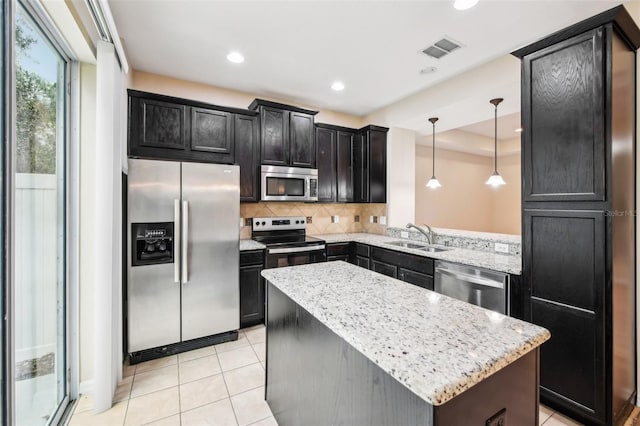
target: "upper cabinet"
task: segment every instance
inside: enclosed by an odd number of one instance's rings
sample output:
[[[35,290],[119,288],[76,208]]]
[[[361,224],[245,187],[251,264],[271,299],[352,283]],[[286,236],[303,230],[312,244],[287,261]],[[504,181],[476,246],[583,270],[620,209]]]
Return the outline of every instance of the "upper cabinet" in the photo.
[[[251,116],[247,115],[235,114],[234,127],[235,153],[235,159],[240,168],[240,202],[255,202],[259,201],[259,170],[260,154],[259,131],[259,117],[256,115]]]
[[[128,150],[129,156],[141,158],[180,160],[233,164],[237,161],[236,152],[253,152],[253,146],[248,151],[245,146],[236,148],[237,139],[235,133],[237,125],[235,117],[246,117],[256,125],[255,112],[251,111],[217,106],[189,100],[137,91],[129,90],[129,112]],[[249,140],[244,133],[240,133],[240,143],[257,143],[257,127]]]
[[[523,78],[527,83],[523,85],[524,163],[524,201],[605,201],[604,173],[605,169],[605,116],[604,67],[605,29],[601,27],[591,30],[524,56],[522,64]]]
[[[370,125],[359,130],[359,132],[353,144],[353,155],[354,181],[353,185],[354,197],[354,202],[386,203],[386,144],[388,128]]]
[[[258,112],[260,116],[261,126],[260,144],[261,148],[261,164],[270,165],[315,168],[316,164],[315,136],[314,131],[314,117],[318,112],[268,101],[256,99],[248,108]]]
[[[361,202],[386,203],[386,137],[388,129],[370,125],[359,130],[326,124],[319,122],[316,126],[316,150],[319,181],[319,201],[330,202]]]

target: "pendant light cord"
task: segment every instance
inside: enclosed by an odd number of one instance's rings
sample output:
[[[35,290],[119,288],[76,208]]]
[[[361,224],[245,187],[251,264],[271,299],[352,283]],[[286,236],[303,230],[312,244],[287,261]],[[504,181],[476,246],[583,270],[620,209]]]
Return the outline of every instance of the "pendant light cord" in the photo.
[[[432,133],[432,176],[435,176],[435,122],[433,122],[432,125],[433,132]]]
[[[497,172],[497,105],[496,103],[494,110],[494,172],[498,173]]]

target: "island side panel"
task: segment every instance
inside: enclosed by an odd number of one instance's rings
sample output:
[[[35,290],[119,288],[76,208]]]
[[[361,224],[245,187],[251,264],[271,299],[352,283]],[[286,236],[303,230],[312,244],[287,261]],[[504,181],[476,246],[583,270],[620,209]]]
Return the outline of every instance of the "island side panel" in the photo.
[[[539,412],[539,393],[538,389],[539,379],[539,347],[520,358],[454,398],[446,403],[435,407],[435,425],[445,425],[490,424],[485,422],[504,409],[505,415],[505,423],[495,422],[490,425],[537,425]]]
[[[268,282],[267,305],[267,351],[266,398],[277,421],[280,426],[321,425],[433,425],[433,406],[418,397],[338,336],[273,285]]]

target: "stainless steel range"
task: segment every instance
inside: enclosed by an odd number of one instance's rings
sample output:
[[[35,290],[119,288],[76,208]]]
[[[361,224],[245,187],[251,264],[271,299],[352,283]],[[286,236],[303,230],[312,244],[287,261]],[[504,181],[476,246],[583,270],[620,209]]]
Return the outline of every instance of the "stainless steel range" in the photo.
[[[252,227],[252,239],[267,245],[266,251],[265,268],[274,268],[321,262],[326,262],[325,241],[317,238],[306,236],[306,217],[272,217],[270,218],[253,218]]]

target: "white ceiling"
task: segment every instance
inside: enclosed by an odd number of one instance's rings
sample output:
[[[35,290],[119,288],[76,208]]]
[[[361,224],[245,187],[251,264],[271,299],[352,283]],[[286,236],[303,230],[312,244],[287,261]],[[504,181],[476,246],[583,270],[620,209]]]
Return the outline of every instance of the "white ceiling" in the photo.
[[[520,119],[520,113],[514,113],[498,117],[497,126],[497,135],[499,140],[506,140],[516,138],[521,135],[514,130],[521,128]],[[491,119],[479,122],[458,128],[458,130],[494,139],[495,133],[495,119]]]
[[[501,0],[481,0],[477,6],[467,11],[457,11],[452,6],[453,0],[391,1],[293,1],[137,0],[109,0],[118,30],[124,42],[130,64],[135,69],[291,101],[317,108],[326,108],[362,116],[414,93],[492,60],[551,33],[623,2],[615,0]],[[445,35],[461,43],[465,46],[438,61],[417,53]],[[230,64],[225,57],[230,50],[242,51],[247,60],[242,64]],[[342,80],[347,88],[341,92],[334,92],[329,87],[334,80]],[[428,66],[436,66],[438,71],[422,76],[419,71]]]

